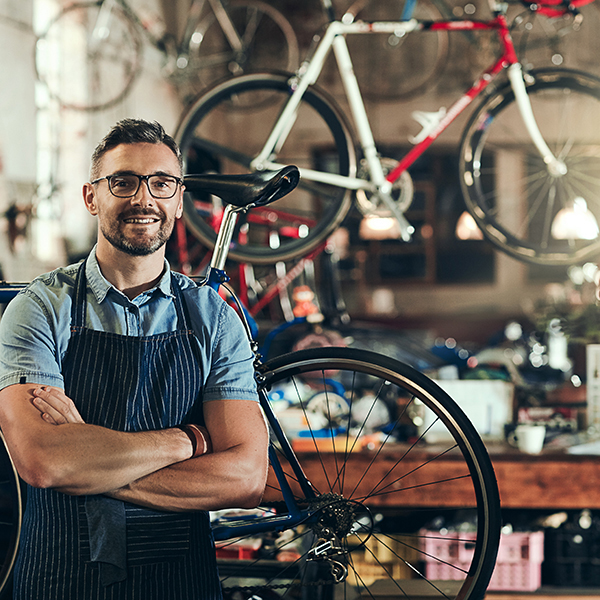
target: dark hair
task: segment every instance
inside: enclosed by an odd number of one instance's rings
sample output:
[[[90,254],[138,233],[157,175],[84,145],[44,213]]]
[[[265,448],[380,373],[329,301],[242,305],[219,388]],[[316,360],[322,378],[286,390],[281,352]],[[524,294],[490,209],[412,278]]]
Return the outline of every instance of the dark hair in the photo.
[[[155,144],[164,144],[173,152],[179,163],[180,169],[183,172],[183,162],[180,150],[176,142],[164,129],[157,121],[151,122],[139,119],[133,119],[130,118],[122,120],[115,124],[104,138],[99,143],[92,154],[91,161],[90,175],[92,181],[100,176],[100,166],[101,160],[105,153],[122,144],[150,143]]]

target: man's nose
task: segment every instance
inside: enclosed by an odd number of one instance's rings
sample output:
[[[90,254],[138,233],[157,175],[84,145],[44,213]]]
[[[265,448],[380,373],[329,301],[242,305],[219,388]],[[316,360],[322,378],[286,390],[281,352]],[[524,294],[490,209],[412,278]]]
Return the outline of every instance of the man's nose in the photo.
[[[140,183],[137,193],[131,198],[131,204],[138,205],[144,207],[153,206],[155,203],[155,199],[150,193],[148,180],[144,178]]]

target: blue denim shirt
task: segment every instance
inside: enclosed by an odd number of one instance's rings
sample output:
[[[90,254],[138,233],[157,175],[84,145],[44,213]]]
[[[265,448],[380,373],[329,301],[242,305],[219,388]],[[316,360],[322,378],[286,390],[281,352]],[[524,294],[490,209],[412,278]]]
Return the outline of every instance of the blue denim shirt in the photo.
[[[0,322],[0,389],[17,383],[32,383],[63,388],[62,363],[70,337],[71,309],[76,273],[80,265],[76,264],[39,276],[9,303]],[[252,363],[253,358],[245,331],[235,311],[225,303],[215,291],[207,286],[198,287],[186,276],[176,273],[190,317],[190,324],[196,335],[201,352],[203,372],[207,374],[203,394],[204,401],[224,399],[258,400]],[[171,289],[169,265],[166,260],[164,273],[157,286],[130,300],[103,277],[97,262],[94,249],[89,256],[86,267],[87,289],[86,328],[131,336],[147,336],[177,330],[177,317]]]

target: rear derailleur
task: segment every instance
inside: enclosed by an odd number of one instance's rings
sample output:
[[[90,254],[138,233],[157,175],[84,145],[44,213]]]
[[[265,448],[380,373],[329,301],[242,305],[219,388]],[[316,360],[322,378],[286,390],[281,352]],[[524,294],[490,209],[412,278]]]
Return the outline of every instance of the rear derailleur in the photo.
[[[348,575],[348,569],[344,561],[346,553],[342,547],[338,537],[330,528],[322,528],[315,544],[308,552],[307,557],[307,561],[312,561],[317,562],[328,561],[332,575],[336,584],[344,581]]]

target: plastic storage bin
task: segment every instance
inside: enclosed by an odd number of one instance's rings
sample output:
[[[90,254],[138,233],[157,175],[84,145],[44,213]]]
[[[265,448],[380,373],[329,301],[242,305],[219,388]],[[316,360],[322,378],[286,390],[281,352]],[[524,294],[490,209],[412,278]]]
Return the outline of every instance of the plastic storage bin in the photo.
[[[488,589],[499,591],[536,591],[541,585],[541,569],[544,558],[544,531],[502,534],[499,549],[497,561]],[[426,530],[421,532],[422,537],[422,548],[425,554],[425,574],[429,579],[440,580],[462,579],[469,566],[474,549],[473,543],[475,533],[450,532],[445,534],[435,531]],[[437,557],[437,561],[430,557]]]
[[[545,554],[546,558],[542,573],[544,584],[566,587],[600,587],[600,520],[596,515],[582,528],[576,514],[573,519],[565,523],[559,529],[546,529]]]

